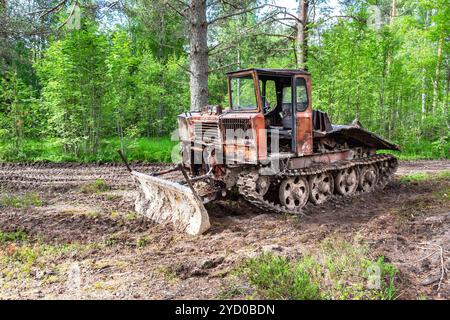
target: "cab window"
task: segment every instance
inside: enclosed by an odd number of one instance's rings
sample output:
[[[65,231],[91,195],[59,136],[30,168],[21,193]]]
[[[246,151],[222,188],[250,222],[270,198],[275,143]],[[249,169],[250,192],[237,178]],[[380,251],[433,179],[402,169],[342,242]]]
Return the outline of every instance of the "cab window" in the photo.
[[[304,78],[297,78],[296,81],[296,96],[297,94],[296,103],[296,110],[299,112],[305,111],[308,107],[309,103],[308,98],[307,87],[306,82]]]
[[[292,100],[291,91],[292,93],[291,86],[285,86],[287,87],[283,87],[282,94],[282,103],[285,104],[291,104]]]
[[[260,86],[262,98],[263,108],[263,112],[266,113],[273,111],[276,108],[277,104],[277,98],[276,85],[274,80],[263,80],[265,81],[260,80]]]
[[[232,110],[248,110],[257,108],[257,103],[256,96],[253,79],[251,75],[248,76],[231,78],[230,82],[231,86],[231,94]]]

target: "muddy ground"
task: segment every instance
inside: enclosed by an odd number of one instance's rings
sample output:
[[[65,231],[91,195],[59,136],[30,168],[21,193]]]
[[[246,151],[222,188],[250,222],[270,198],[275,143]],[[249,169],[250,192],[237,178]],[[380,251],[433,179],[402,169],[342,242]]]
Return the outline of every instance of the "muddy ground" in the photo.
[[[115,299],[212,299],[224,297],[233,270],[242,260],[268,250],[289,254],[314,249],[318,242],[329,236],[339,236],[350,241],[356,237],[364,239],[374,257],[382,255],[399,269],[397,299],[450,299],[450,282],[444,268],[450,269],[450,206],[449,195],[450,181],[445,178],[413,182],[400,181],[400,176],[417,172],[435,173],[450,169],[450,161],[401,162],[396,178],[381,191],[316,207],[308,217],[295,217],[257,212],[244,202],[221,202],[208,208],[213,228],[199,238],[177,233],[168,225],[157,225],[135,214],[133,209],[134,185],[125,169],[121,166],[107,165],[46,164],[26,165],[0,164],[0,189],[3,199],[20,199],[14,202],[0,202],[0,231],[7,235],[20,230],[17,241],[0,240],[0,298]],[[97,179],[104,179],[109,190],[98,191],[83,187]],[[133,164],[136,170],[146,172],[162,169],[163,165]],[[246,298],[241,293],[232,298]]]

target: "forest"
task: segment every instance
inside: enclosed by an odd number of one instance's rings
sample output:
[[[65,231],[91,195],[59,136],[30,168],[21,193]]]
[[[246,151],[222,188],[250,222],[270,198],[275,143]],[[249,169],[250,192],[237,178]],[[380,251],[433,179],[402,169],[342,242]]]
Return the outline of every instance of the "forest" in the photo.
[[[119,161],[115,150],[121,148],[131,160],[158,162],[170,161],[170,152],[175,143],[172,131],[177,127],[176,115],[187,110],[197,110],[207,103],[228,106],[225,72],[254,67],[304,69],[312,74],[313,108],[327,112],[334,123],[349,123],[356,118],[367,128],[402,146],[400,157],[412,159],[448,158],[450,148],[449,119],[450,61],[450,5],[448,0],[301,0],[297,1],[255,0],[175,0],[0,0],[0,161],[41,161],[62,162]]]

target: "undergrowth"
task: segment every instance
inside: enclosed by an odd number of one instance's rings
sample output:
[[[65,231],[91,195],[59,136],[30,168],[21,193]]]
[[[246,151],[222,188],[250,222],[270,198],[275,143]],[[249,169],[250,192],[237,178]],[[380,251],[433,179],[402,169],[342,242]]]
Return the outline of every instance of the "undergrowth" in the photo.
[[[81,151],[77,154],[65,153],[63,146],[58,139],[35,140],[29,139],[24,141],[18,149],[12,142],[6,141],[0,141],[0,162],[52,162],[56,163],[69,162],[80,162],[84,163],[95,162],[122,162],[117,152],[117,150],[121,147],[119,138],[110,138],[108,139],[103,139],[96,154],[91,154]],[[127,139],[123,148],[128,161],[163,162],[171,163],[171,152],[178,142],[171,141],[169,137],[162,137],[160,138],[145,138]]]
[[[295,260],[269,253],[262,254],[255,258],[247,260],[237,273],[246,280],[254,290],[253,298],[272,299],[284,299],[307,300],[330,299],[336,300],[353,299],[388,300],[394,299],[397,291],[395,281],[398,271],[393,265],[385,261],[385,257],[372,258],[364,244],[348,242],[332,237],[324,240],[319,246],[318,254],[308,253]]]
[[[87,194],[98,193],[104,192],[109,190],[110,188],[108,184],[102,179],[96,179],[94,182],[85,184],[80,187],[80,191]]]
[[[33,276],[36,272],[44,270],[52,270],[51,274],[59,274],[63,271],[58,269],[62,266],[56,261],[80,253],[86,252],[91,249],[99,246],[96,244],[89,244],[87,245],[75,243],[65,244],[49,244],[38,241],[31,241],[26,233],[22,230],[18,230],[11,232],[0,232],[0,278],[11,279],[26,279]],[[42,281],[52,280],[43,278]]]
[[[26,139],[21,143],[20,147],[15,146],[11,141],[0,141],[0,161],[9,162],[53,162],[57,163],[66,162],[122,162],[117,151],[121,146],[119,138],[111,138],[103,139],[96,154],[90,154],[80,150],[77,154],[65,153],[64,148],[60,140],[53,138],[38,140]],[[179,142],[173,141],[168,137],[142,137],[140,138],[127,138],[123,147],[125,155],[129,161],[164,162],[168,163],[172,162],[171,153]],[[439,144],[424,141],[419,143],[401,143],[402,151],[379,150],[380,153],[389,153],[393,154],[401,160],[436,159],[445,159],[450,157],[450,145],[448,139]]]
[[[20,229],[10,232],[4,231],[0,231],[0,244],[2,244],[10,242],[21,242],[25,241],[29,238],[28,237],[27,233]]]
[[[399,178],[400,183],[411,183],[424,181],[429,180],[439,180],[450,179],[450,171],[446,170],[447,171],[443,171],[436,173],[432,174],[424,172],[418,172],[404,175]]]
[[[24,208],[32,206],[42,206],[42,202],[43,203],[41,199],[37,193],[31,192],[33,193],[26,193],[22,195],[13,195],[6,193],[1,193],[0,196],[0,208],[3,207]]]

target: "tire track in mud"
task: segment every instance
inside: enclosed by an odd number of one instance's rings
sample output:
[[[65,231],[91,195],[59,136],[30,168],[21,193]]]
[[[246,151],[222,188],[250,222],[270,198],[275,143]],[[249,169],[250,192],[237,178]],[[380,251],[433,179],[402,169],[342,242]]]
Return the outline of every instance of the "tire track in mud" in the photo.
[[[450,171],[450,160],[417,160],[415,161],[399,161],[400,165],[397,171],[397,174],[402,175],[408,174],[416,172],[423,172],[434,173],[447,170]]]
[[[23,190],[40,189],[67,189],[96,181],[100,179],[104,180],[112,189],[120,189],[134,187],[134,182],[131,176],[123,164],[119,163],[89,164],[67,163],[0,163],[0,187]],[[433,161],[400,161],[397,174],[407,174],[415,172],[433,172],[443,170],[450,170],[450,160],[435,160]],[[162,163],[149,164],[147,163],[130,163],[132,169],[144,173],[150,173],[166,169],[172,166],[172,164]],[[177,173],[164,176],[172,180]]]
[[[41,163],[39,164],[0,164],[0,187],[5,187],[22,190],[33,189],[65,189],[78,186],[85,184],[94,182],[99,179],[103,180],[113,189],[128,188],[134,186],[134,182],[131,176],[123,164],[81,164],[67,163],[57,164]],[[169,168],[171,164],[151,164],[135,163],[130,165],[134,170],[145,173],[150,173]]]

